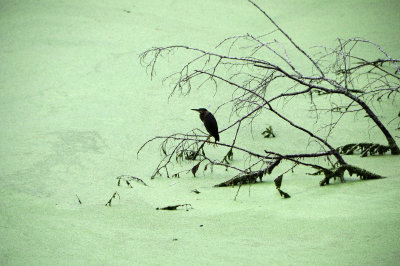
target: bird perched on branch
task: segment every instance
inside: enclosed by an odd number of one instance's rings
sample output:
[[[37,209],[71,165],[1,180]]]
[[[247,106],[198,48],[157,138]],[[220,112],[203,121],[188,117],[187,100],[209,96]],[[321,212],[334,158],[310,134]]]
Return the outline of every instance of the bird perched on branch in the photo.
[[[192,109],[190,110],[196,111],[200,113],[200,118],[204,124],[205,127],[207,131],[210,135],[208,139],[210,138],[210,136],[214,137],[215,141],[214,143],[216,143],[218,140],[219,142],[218,126],[217,122],[215,118],[211,112],[204,108],[201,108],[197,109]]]

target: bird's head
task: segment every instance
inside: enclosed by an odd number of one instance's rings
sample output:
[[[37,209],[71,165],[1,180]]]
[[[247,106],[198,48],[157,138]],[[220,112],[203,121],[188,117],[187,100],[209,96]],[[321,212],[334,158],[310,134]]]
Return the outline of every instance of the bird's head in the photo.
[[[208,110],[204,108],[200,108],[196,109],[191,109],[191,110],[199,112],[200,114],[208,112]]]

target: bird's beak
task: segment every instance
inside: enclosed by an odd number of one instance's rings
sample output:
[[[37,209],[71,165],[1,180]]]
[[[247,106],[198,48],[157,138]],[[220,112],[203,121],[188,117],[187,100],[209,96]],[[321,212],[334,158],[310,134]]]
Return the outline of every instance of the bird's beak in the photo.
[[[198,109],[190,109],[194,111],[200,112]]]

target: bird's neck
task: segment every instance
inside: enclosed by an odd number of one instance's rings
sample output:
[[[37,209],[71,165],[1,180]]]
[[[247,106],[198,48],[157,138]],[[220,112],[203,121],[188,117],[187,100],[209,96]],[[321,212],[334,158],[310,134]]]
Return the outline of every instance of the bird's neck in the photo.
[[[206,115],[206,113],[200,113],[200,118],[203,122]]]

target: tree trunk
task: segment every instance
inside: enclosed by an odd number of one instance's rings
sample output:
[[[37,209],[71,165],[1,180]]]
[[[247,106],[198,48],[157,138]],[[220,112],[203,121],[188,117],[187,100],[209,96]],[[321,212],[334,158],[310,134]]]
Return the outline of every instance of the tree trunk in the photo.
[[[347,91],[343,91],[342,93],[356,102],[364,109],[367,114],[374,122],[382,132],[386,138],[388,142],[388,145],[391,151],[392,156],[393,155],[400,155],[400,150],[394,139],[388,130],[369,107],[366,103],[359,98],[353,95]]]

